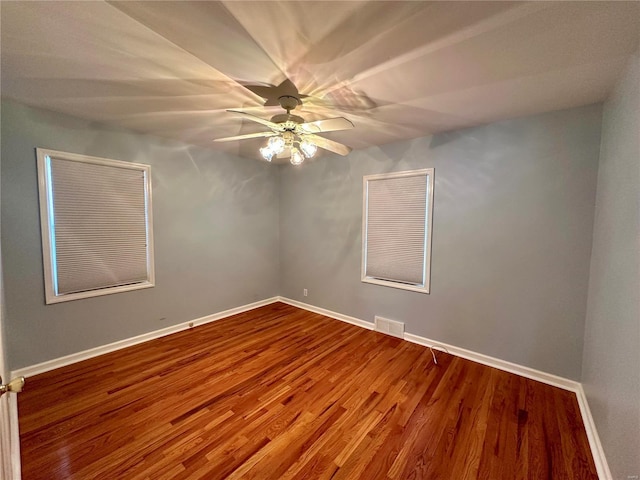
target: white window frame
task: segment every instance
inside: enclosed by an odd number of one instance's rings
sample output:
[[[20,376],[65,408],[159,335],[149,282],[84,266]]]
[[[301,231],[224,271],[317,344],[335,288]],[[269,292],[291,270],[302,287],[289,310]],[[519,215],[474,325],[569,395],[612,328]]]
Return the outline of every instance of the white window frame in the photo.
[[[39,148],[36,147],[40,210],[45,290],[45,304],[51,304],[147,288],[155,286],[152,206],[151,201],[151,174],[149,165],[128,162]],[[54,277],[56,257],[52,247],[56,244],[52,239],[53,229],[53,202],[50,163],[52,157],[58,159],[142,171],[144,175],[144,184],[147,242],[147,277],[145,281],[129,284],[95,289],[71,293],[58,294],[56,290],[56,281]]]
[[[362,262],[361,281],[367,283],[423,293],[430,293],[430,285],[431,255],[434,187],[434,168],[426,168],[417,170],[389,173],[371,175],[363,176],[363,199],[362,232]],[[367,232],[368,210],[368,181],[375,180],[408,177],[414,176],[425,176],[427,180],[427,204],[425,210],[425,233],[423,283],[418,285],[405,283],[400,281],[392,281],[368,276],[366,263],[367,255]]]

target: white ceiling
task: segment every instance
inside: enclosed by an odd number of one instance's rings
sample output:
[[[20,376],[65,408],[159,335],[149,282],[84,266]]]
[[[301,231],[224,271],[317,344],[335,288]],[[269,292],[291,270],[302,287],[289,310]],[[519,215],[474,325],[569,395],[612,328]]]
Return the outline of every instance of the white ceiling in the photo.
[[[339,2],[128,2],[1,2],[2,94],[28,104],[254,158],[263,140],[213,144],[211,139],[263,130],[261,125],[241,119],[224,110],[241,108],[267,119],[280,111],[279,107],[263,107],[265,100],[242,85],[277,85],[289,78],[302,94],[311,95],[297,113],[308,121],[344,115],[356,125],[353,130],[323,134],[357,149],[493,121],[598,102],[606,98],[631,53],[638,47],[640,32],[640,2]]]

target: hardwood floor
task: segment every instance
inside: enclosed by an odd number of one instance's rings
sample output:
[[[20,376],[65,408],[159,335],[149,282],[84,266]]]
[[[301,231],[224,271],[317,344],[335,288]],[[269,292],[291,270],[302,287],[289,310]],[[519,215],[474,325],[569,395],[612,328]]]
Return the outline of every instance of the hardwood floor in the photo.
[[[506,479],[597,479],[575,394],[442,353],[438,355],[439,365],[433,364],[429,349],[279,303],[29,378],[19,398],[23,480],[92,479],[392,479]]]

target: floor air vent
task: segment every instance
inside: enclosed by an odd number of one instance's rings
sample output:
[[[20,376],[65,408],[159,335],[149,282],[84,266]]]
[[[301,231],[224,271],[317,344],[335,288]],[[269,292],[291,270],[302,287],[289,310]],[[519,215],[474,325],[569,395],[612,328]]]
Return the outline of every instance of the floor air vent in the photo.
[[[375,330],[379,332],[387,334],[400,338],[404,338],[404,330],[405,324],[402,322],[395,321],[383,318],[384,317],[375,316]]]

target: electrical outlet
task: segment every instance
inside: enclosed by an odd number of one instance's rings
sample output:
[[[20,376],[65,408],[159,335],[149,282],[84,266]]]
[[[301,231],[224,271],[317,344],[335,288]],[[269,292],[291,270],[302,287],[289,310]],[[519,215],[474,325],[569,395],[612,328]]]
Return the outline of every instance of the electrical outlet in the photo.
[[[305,289],[303,289],[303,293],[304,297],[307,297],[308,295],[308,291],[305,287]]]

